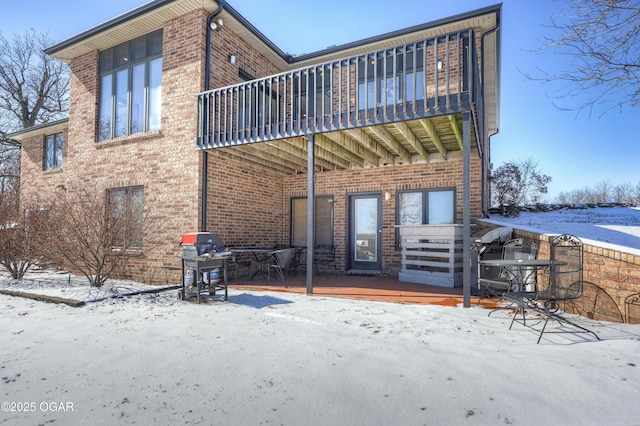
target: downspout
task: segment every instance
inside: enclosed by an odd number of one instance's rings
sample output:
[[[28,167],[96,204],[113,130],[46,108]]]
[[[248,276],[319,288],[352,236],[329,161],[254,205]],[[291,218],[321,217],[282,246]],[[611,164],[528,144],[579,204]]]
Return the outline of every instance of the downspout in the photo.
[[[493,29],[484,33],[481,39],[481,48],[483,53],[482,57],[481,70],[483,80],[482,81],[482,85],[484,88],[485,81],[484,75],[485,71],[485,57],[484,53],[485,37],[491,34],[496,33],[501,30],[501,18],[499,16],[497,26]],[[484,162],[483,158],[482,177],[481,175],[482,183],[482,200],[486,200],[487,194],[486,190],[488,182],[488,169],[490,166],[490,162]],[[484,216],[488,216],[488,208],[491,204],[489,199],[489,202],[483,202],[482,208]],[[481,92],[483,93],[482,102],[482,109],[484,114],[485,108],[484,89]],[[496,51],[496,61],[498,65],[501,63],[499,51]],[[498,78],[497,88],[500,89],[500,70],[497,68]],[[496,43],[496,49],[499,50],[500,43]],[[488,164],[485,169],[484,164]],[[484,126],[483,124],[483,134],[484,133]],[[497,133],[487,136],[491,136]],[[485,151],[485,157],[487,154]],[[482,136],[484,139],[484,134]],[[499,114],[498,110],[497,114]]]
[[[205,79],[204,90],[206,91],[210,90],[210,72],[211,50],[211,24],[214,18],[218,16],[224,9],[224,4],[223,0],[218,0],[218,8],[208,16],[207,20],[206,31],[205,69]],[[208,152],[203,149],[202,168],[202,182],[201,180],[202,189],[201,200],[202,198],[201,211],[201,218],[200,231],[204,233],[207,229],[207,204],[208,182]],[[208,111],[204,112],[208,115]],[[205,122],[203,119],[203,127]],[[203,129],[203,135],[205,129]]]
[[[471,256],[470,252],[471,246],[470,189],[470,157],[471,143],[470,139],[471,125],[471,111],[463,113],[463,306],[468,309],[471,305]],[[482,63],[481,62],[482,84],[481,89],[482,97],[482,137],[484,142],[485,124],[485,103],[484,95],[485,77],[484,72],[485,56],[484,47],[486,35],[496,32],[500,27],[500,20],[498,20],[497,27],[488,32],[483,34],[481,41]],[[482,175],[483,183],[486,176],[483,158]],[[484,183],[482,186],[482,193],[483,201],[486,196]],[[496,52],[496,60],[499,65],[499,52]],[[482,149],[486,157],[486,150]],[[482,205],[483,211],[486,207]],[[499,46],[498,42],[495,46]]]

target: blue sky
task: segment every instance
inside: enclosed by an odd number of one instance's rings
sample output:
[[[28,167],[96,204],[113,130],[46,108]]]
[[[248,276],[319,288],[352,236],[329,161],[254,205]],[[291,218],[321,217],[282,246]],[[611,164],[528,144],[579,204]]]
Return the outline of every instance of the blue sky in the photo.
[[[492,138],[492,161],[495,168],[507,161],[530,158],[539,161],[539,170],[553,179],[549,187],[548,201],[553,201],[559,192],[593,186],[606,178],[615,184],[626,182],[640,183],[640,146],[635,125],[640,118],[639,110],[628,107],[601,115],[599,111],[593,114],[560,111],[553,106],[553,89],[526,78],[521,72],[536,73],[536,68],[549,69],[562,66],[566,58],[551,53],[539,54],[532,52],[540,47],[540,39],[549,34],[550,16],[559,12],[562,2],[558,0],[503,0],[501,119],[499,134]],[[258,1],[254,0],[228,0],[232,6],[284,51],[291,53],[306,53],[450,16],[498,3],[490,0],[397,0],[390,2],[363,0],[326,0],[322,3],[287,0]],[[56,41],[63,40],[142,4],[144,0],[114,0],[88,3],[84,0],[23,0],[4,3],[0,21],[0,30],[6,39],[31,28],[48,33]]]

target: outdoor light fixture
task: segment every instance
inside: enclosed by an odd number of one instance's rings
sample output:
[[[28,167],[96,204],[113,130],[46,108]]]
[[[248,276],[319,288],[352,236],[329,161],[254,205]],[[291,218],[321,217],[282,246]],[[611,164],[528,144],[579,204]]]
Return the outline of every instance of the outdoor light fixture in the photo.
[[[442,70],[443,68],[443,62],[440,60],[438,60],[437,63],[437,68],[438,70]]]
[[[384,199],[385,201],[389,201],[391,198],[391,193],[387,191],[385,191],[384,194]]]
[[[222,18],[219,18],[215,21],[211,21],[210,26],[211,29],[213,30],[220,31],[220,30],[224,24],[224,22]]]
[[[232,54],[230,54],[228,60],[229,58],[229,63],[231,64],[235,64],[236,62],[236,55]]]

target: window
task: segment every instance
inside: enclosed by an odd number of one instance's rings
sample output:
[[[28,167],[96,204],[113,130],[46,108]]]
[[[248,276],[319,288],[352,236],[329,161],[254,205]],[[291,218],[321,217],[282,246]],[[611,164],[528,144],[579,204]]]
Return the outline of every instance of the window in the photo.
[[[48,170],[60,168],[62,167],[63,135],[62,133],[58,133],[58,134],[46,136],[45,140],[44,153],[44,157],[43,166],[44,170]]]
[[[452,189],[436,189],[434,190],[428,190],[408,191],[398,192],[397,198],[396,215],[396,224],[400,225],[443,224],[455,224],[455,191]],[[396,241],[399,242],[399,231],[396,234]]]
[[[414,50],[407,49],[406,53],[401,53],[394,55],[390,53],[385,56],[380,55],[375,59],[370,56],[366,58],[366,62],[360,62],[358,68],[358,108],[362,109],[395,104],[406,101],[423,100],[425,96],[424,77],[424,65],[423,48],[418,48]]]
[[[252,128],[275,124],[280,121],[280,111],[278,105],[278,96],[271,83],[256,82],[250,85],[240,87],[238,95],[238,128],[242,130],[247,130]],[[239,70],[239,83],[245,83],[254,80],[252,76],[243,70]]]
[[[294,104],[293,109],[294,118],[297,119],[299,115],[302,120],[308,117],[320,117],[331,113],[331,72],[326,72],[320,69],[315,69],[314,72],[294,77],[293,82]]]
[[[333,247],[333,196],[317,196],[315,199],[315,230],[314,241],[315,247]],[[291,245],[299,247],[306,246],[307,242],[307,198],[291,198]]]
[[[162,60],[162,29],[100,52],[100,75],[98,141],[102,141],[118,137],[159,129],[161,116]]]
[[[142,248],[143,226],[143,187],[128,187],[109,190],[109,202],[112,221],[112,230],[115,235],[115,246],[125,248]]]

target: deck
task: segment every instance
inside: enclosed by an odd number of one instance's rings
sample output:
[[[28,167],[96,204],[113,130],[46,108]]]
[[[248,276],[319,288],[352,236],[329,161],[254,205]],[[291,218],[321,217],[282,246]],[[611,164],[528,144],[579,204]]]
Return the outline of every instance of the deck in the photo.
[[[336,170],[431,161],[431,156],[446,160],[451,153],[463,151],[463,113],[471,112],[471,140],[482,156],[482,102],[478,63],[473,30],[466,30],[359,55],[341,58],[204,92],[197,95],[198,121],[196,148],[202,150],[237,147],[223,152],[289,175],[307,171],[306,137],[316,135],[315,166],[317,170]]]
[[[314,276],[314,295],[320,296],[366,300],[386,302],[448,306],[463,306],[463,288],[447,288],[436,286],[400,282],[396,276],[378,276],[336,275],[324,273],[319,276]],[[259,277],[253,280],[240,279],[236,282],[231,282],[230,287],[237,290],[253,290],[287,292],[302,294],[306,292],[304,277],[300,278],[293,273],[288,277],[286,282],[272,280],[269,285]],[[491,309],[496,308],[499,300],[490,298],[482,298],[480,306]],[[478,304],[478,298],[473,296],[471,300],[472,307]]]

